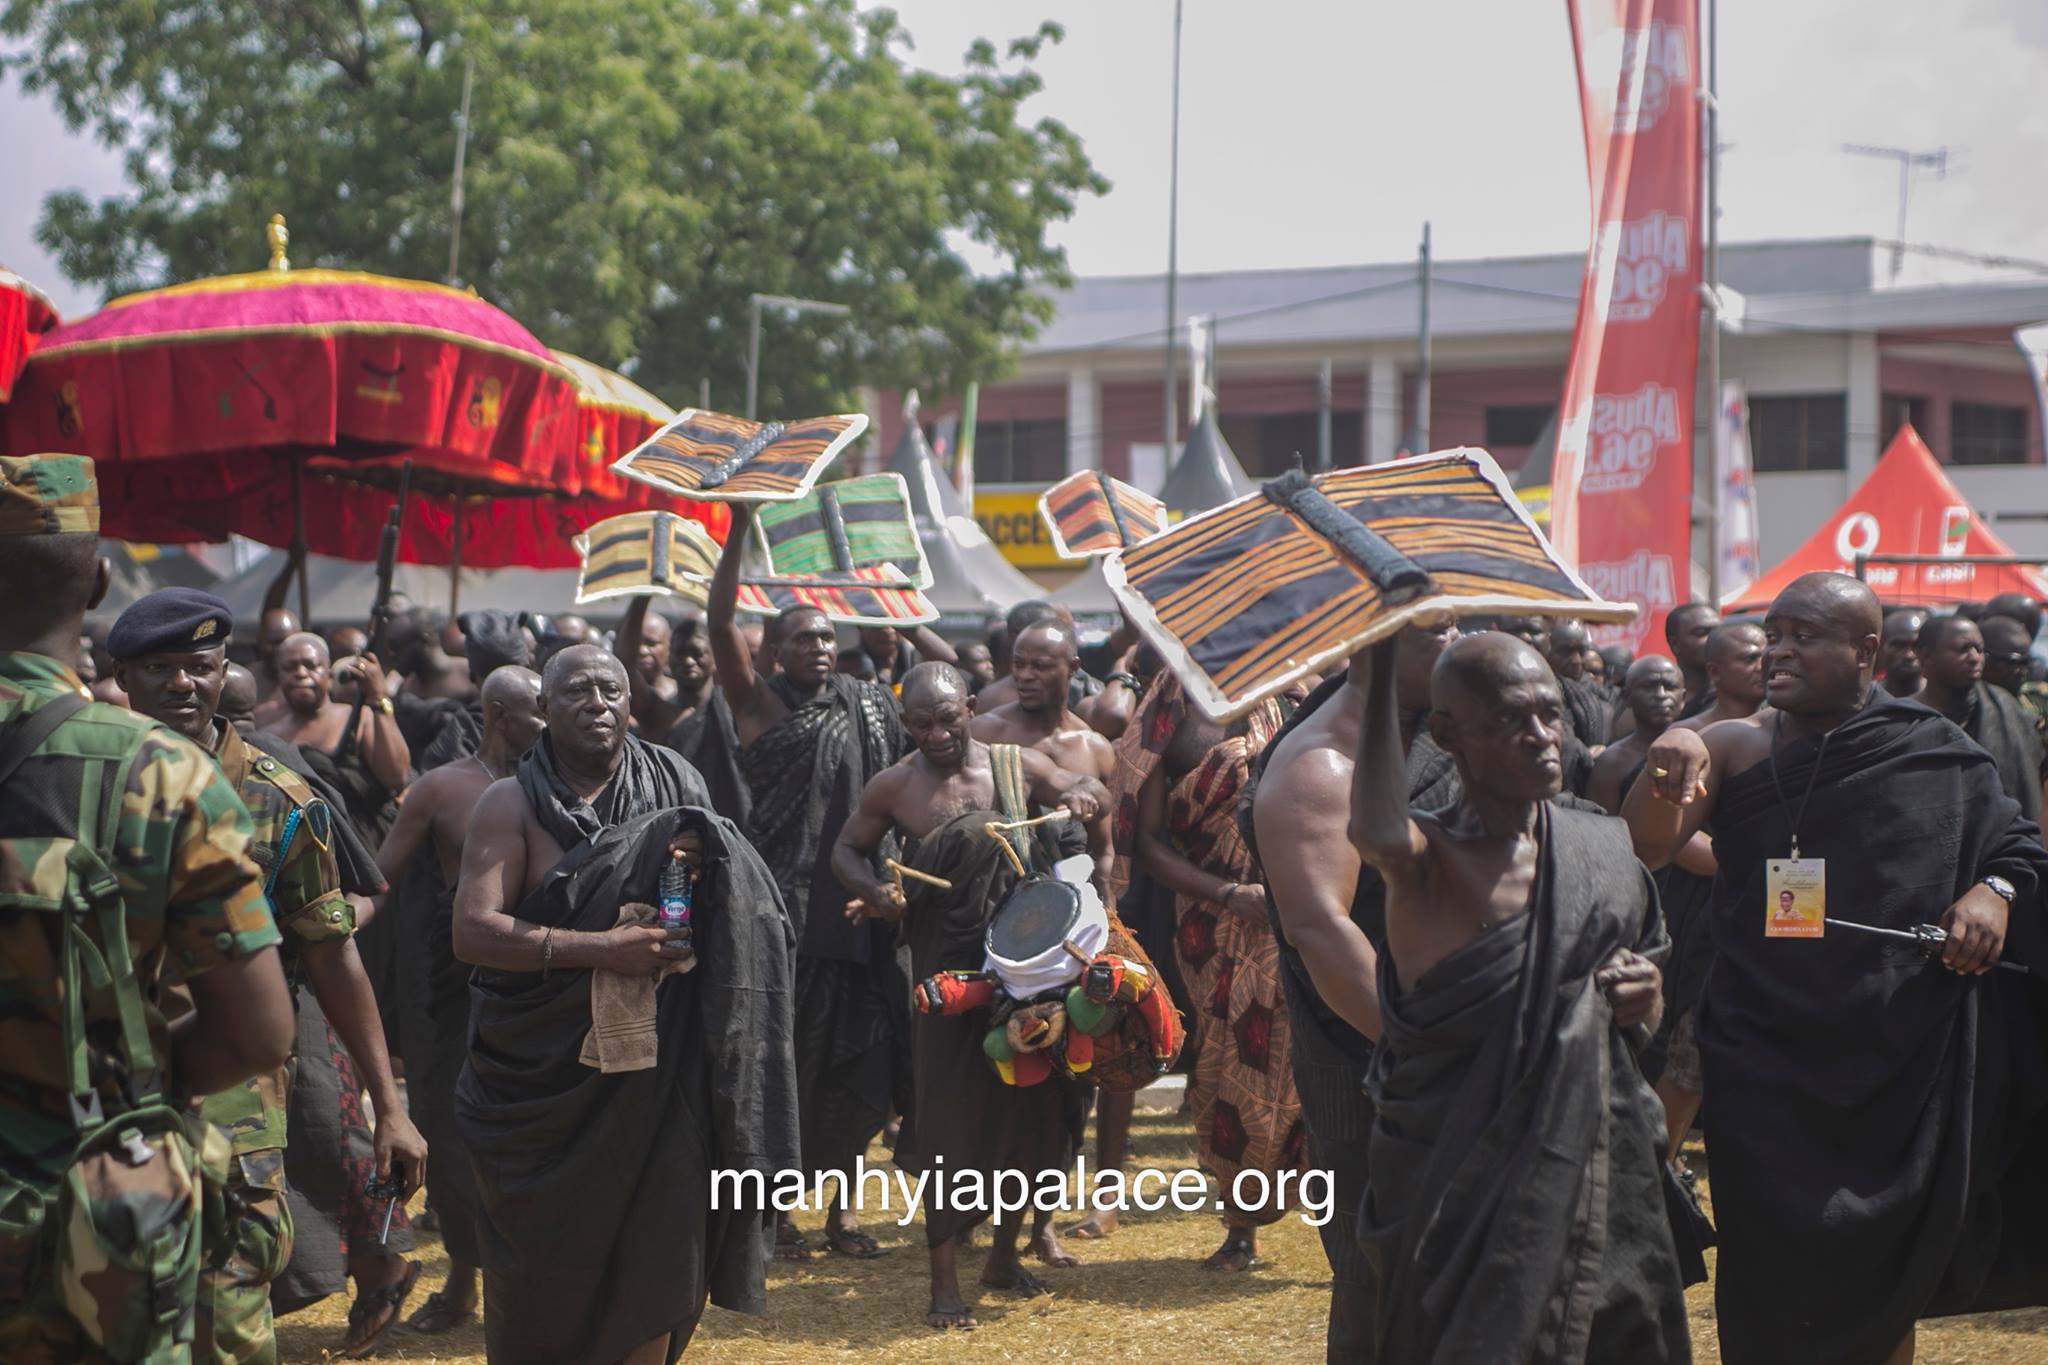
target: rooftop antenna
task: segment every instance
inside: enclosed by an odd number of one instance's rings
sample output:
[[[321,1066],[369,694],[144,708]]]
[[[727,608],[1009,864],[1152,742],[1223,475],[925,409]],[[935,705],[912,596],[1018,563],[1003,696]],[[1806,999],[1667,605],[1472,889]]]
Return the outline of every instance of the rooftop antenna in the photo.
[[[1915,168],[1932,169],[1937,179],[1944,179],[1948,170],[1949,150],[1946,146],[1927,151],[1861,144],[1843,144],[1841,149],[1845,154],[1892,160],[1899,164],[1898,211],[1896,233],[1892,245],[1890,281],[1896,285],[1901,273],[1905,251],[1907,214],[1912,173]]]

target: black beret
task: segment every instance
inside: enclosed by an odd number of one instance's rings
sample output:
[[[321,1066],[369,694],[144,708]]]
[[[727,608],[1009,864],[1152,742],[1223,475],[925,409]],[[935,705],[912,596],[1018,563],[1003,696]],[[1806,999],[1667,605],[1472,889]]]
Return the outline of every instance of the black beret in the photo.
[[[531,661],[527,638],[517,618],[511,613],[500,610],[479,610],[462,613],[457,620],[465,638],[465,654],[472,678],[480,682],[500,666],[530,666]]]
[[[107,636],[106,650],[113,659],[121,661],[157,653],[198,651],[225,645],[232,631],[232,612],[227,603],[216,596],[195,589],[176,587],[156,591],[137,600],[122,612]]]

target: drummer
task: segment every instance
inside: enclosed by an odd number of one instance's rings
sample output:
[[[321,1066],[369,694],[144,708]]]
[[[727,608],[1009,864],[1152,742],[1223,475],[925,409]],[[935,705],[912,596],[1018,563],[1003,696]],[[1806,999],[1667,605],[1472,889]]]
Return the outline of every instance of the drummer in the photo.
[[[910,756],[871,779],[832,848],[832,871],[855,898],[846,908],[849,919],[902,921],[908,904],[901,880],[877,876],[875,858],[892,829],[920,844],[915,863],[947,884],[936,894],[923,882],[908,921],[913,975],[919,981],[948,970],[980,970],[989,913],[1016,880],[1000,840],[985,833],[986,823],[1012,817],[1026,800],[1046,812],[1061,807],[1083,822],[1100,883],[1108,859],[1107,794],[1097,780],[1063,770],[1038,751],[986,744],[971,737],[969,691],[965,677],[952,665],[925,662],[908,671],[903,689],[904,722],[917,747]],[[1003,1084],[982,1052],[985,1015],[919,1015],[913,1026],[913,1102],[895,1152],[899,1167],[949,1181],[966,1172],[1022,1171],[1036,1186],[1038,1172],[1069,1169],[1086,1107],[1078,1086],[1058,1078],[1025,1088]],[[978,1324],[960,1294],[956,1263],[957,1244],[992,1211],[949,1196],[942,1206],[927,1196],[925,1209],[932,1296],[926,1321],[934,1328],[972,1328]],[[998,1219],[981,1283],[1025,1295],[1045,1293],[1048,1286],[1024,1269],[1017,1246],[1021,1219]],[[1029,1250],[1048,1266],[1079,1264],[1059,1246],[1049,1211],[1036,1213]]]

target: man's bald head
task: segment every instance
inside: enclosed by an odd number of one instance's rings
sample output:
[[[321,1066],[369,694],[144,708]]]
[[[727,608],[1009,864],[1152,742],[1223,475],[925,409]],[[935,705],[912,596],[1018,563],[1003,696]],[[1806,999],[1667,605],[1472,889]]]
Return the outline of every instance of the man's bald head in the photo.
[[[1674,721],[1683,705],[1685,690],[1683,675],[1675,662],[1658,655],[1649,655],[1632,662],[1625,675],[1622,688],[1622,696],[1636,722],[1638,733],[1653,739]]]
[[[227,665],[216,714],[221,719],[232,725],[245,736],[253,730],[255,713],[259,700],[259,686],[256,678],[247,668],[231,662]]]
[[[1563,706],[1559,683],[1541,654],[1524,641],[1496,631],[1461,637],[1443,650],[1432,673],[1431,734],[1453,758],[1469,794],[1510,802],[1536,802],[1556,794],[1562,783]]]
[[[1861,706],[1878,653],[1883,622],[1879,602],[1866,584],[1846,574],[1820,572],[1803,575],[1778,594],[1766,615],[1766,698],[1773,707],[1791,714],[1827,720]]]
[[[1060,619],[1050,618],[1033,624],[1018,635],[1013,652],[1023,647],[1027,641],[1039,648],[1049,650],[1078,662],[1078,640],[1072,627]]]
[[[546,727],[541,705],[542,676],[523,666],[503,665],[493,670],[481,684],[480,699],[484,714],[483,729],[486,748],[502,746],[507,757],[523,755]]]
[[[586,669],[596,669],[616,677],[622,684],[627,678],[625,667],[609,650],[594,644],[574,645],[559,652],[550,660],[542,677],[542,692],[555,692],[563,680],[573,673]],[[492,676],[505,670],[495,670]]]
[[[331,652],[325,639],[316,633],[300,631],[286,636],[280,643],[278,647],[281,651],[305,648],[312,648],[322,665],[331,663]]]
[[[1785,588],[1772,603],[1767,618],[1796,615],[1799,620],[1835,622],[1857,635],[1878,636],[1882,629],[1883,613],[1877,598],[1866,583],[1850,575],[1833,572],[1814,572],[1800,576]]]
[[[1571,618],[1558,618],[1551,623],[1547,639],[1547,657],[1552,669],[1560,679],[1576,681],[1583,679],[1586,671],[1586,657],[1591,651],[1590,637],[1582,622]]]
[[[967,679],[955,665],[939,661],[926,661],[913,666],[905,675],[902,685],[901,701],[906,710],[921,703],[942,699],[965,698],[970,694]]]
[[[1728,705],[1746,707],[1752,713],[1762,704],[1764,693],[1764,657],[1767,641],[1761,627],[1752,622],[1732,622],[1717,626],[1709,636],[1706,648],[1706,661],[1709,683]]]
[[[2043,605],[2031,596],[2021,593],[2002,593],[1992,597],[1985,605],[1981,620],[1987,622],[1993,618],[2003,618],[2015,622],[2025,630],[2029,646],[2041,628]]]

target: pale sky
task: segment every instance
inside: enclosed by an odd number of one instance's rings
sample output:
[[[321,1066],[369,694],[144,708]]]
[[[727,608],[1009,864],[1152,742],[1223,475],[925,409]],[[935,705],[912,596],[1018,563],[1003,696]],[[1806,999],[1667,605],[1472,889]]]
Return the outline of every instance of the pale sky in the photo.
[[[1587,189],[1564,3],[1548,0],[1186,0],[1183,63],[1180,265],[1184,272],[1407,259],[1429,217],[1439,258],[1582,250],[1587,240]],[[1895,165],[1842,155],[1842,142],[1950,150],[1950,175],[1914,179],[1907,240],[2048,262],[2048,2],[2021,0],[1726,0],[1720,23],[1724,239],[1893,234],[1899,180]],[[1047,87],[1029,111],[1068,122],[1115,188],[1056,230],[1079,274],[1156,273],[1165,266],[1172,0],[897,0],[920,65],[951,71],[976,35],[1003,43],[1053,17],[1068,35],[1040,61]],[[9,192],[0,197],[0,261],[42,284],[70,316],[91,309],[97,297],[62,280],[31,235],[43,193],[66,186],[103,194],[119,187],[119,161],[10,84],[0,90],[0,162]]]

